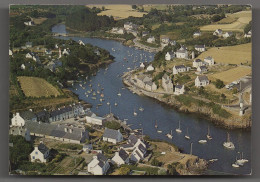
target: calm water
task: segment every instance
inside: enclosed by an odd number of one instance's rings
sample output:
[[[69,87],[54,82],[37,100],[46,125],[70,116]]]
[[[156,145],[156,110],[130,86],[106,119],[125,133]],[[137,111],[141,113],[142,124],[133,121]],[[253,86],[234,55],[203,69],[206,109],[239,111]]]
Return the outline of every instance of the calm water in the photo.
[[[71,37],[59,37],[62,39],[72,39],[76,41],[81,40],[85,43],[89,43],[93,45],[98,46],[107,50],[115,57],[115,62],[109,65],[107,70],[101,67],[97,75],[89,78],[84,85],[85,90],[81,88],[77,83],[72,89],[74,93],[78,94],[80,99],[93,104],[92,111],[102,116],[110,112],[107,104],[108,100],[111,104],[111,111],[122,120],[125,118],[128,124],[132,124],[131,128],[135,129],[142,127],[144,134],[149,136],[154,139],[162,139],[174,143],[186,153],[190,153],[190,143],[193,143],[193,154],[208,160],[214,158],[218,159],[218,161],[209,165],[209,169],[211,170],[233,174],[249,174],[251,171],[251,132],[247,131],[235,130],[229,131],[231,140],[235,145],[235,150],[228,150],[223,147],[223,142],[226,141],[228,130],[215,126],[210,122],[194,114],[186,114],[178,112],[171,108],[160,103],[153,99],[147,97],[134,94],[124,87],[120,75],[134,68],[134,66],[139,66],[140,62],[146,60],[149,62],[153,60],[154,53],[127,47],[116,41],[93,38]],[[238,168],[234,168],[230,165],[235,162],[237,152],[243,152],[245,158],[250,160],[242,167]],[[96,106],[100,103],[100,96],[98,93],[95,100],[92,99],[92,94],[86,93],[90,96],[87,98],[85,93],[92,88],[94,91],[101,90],[101,86],[105,89],[103,91],[105,100],[97,110]],[[210,128],[210,132],[213,139],[205,144],[199,144],[198,141],[202,139],[206,139],[208,125]],[[65,32],[65,25],[58,25],[53,27],[52,32]],[[176,133],[175,130],[179,124],[180,120],[182,132],[181,134]],[[191,139],[188,142],[184,137],[188,128]],[[165,135],[173,130],[173,139],[168,139]],[[155,128],[155,120],[157,120],[158,128],[162,133],[158,134]],[[139,107],[144,107],[144,112],[139,111]],[[118,91],[122,94],[120,98],[117,94]],[[132,115],[135,109],[137,116]],[[92,87],[88,87],[91,82]],[[115,101],[118,105],[114,105]]]

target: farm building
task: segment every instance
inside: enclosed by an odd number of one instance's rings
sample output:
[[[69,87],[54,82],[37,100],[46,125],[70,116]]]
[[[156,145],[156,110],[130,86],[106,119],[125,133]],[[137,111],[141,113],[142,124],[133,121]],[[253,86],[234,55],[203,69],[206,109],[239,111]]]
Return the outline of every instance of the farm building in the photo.
[[[181,58],[188,59],[188,52],[186,47],[185,46],[181,46],[181,48],[180,49],[176,51],[176,56],[177,58]]]
[[[86,122],[90,124],[99,125],[101,126],[105,124],[103,123],[107,120],[105,118],[96,116],[96,114],[92,113],[94,112],[88,111],[86,114]]]
[[[9,134],[12,135],[17,136],[15,135],[19,135],[25,138],[26,141],[31,141],[30,131],[26,128],[23,126],[11,126],[9,130]]]

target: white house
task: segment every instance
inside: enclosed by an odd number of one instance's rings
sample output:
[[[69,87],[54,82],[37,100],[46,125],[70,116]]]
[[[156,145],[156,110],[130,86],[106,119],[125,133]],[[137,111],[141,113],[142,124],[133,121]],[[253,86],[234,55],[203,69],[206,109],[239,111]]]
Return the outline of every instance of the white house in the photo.
[[[24,123],[28,121],[32,121],[36,122],[37,121],[37,117],[36,116],[33,112],[29,111],[25,111],[25,112],[13,114],[13,118],[11,120],[11,125],[14,126],[23,126],[26,124]]]
[[[35,53],[31,52],[29,54],[28,52],[25,56],[26,58],[31,59],[32,59],[36,62],[40,62],[39,55],[38,57]]]
[[[124,34],[125,32],[124,28],[114,27],[113,29],[112,27],[111,33],[118,34]]]
[[[153,35],[151,38],[150,36],[147,40],[148,43],[154,43],[155,41],[155,37]]]
[[[129,162],[129,155],[124,149],[120,149],[118,153],[117,151],[111,161],[113,162],[111,163],[115,163],[119,166],[123,164],[128,164]]]
[[[93,156],[93,160],[88,164],[88,172],[93,174],[94,175],[102,175],[106,174],[108,170],[110,167],[110,165],[109,165],[107,157],[106,158],[103,154],[99,153],[95,156]]]
[[[34,24],[34,22],[32,21],[28,21],[23,23],[28,26],[33,26]]]
[[[78,41],[79,45],[81,45],[85,46],[85,43],[81,40]]]
[[[150,34],[149,33],[148,31],[144,31],[143,33],[142,31],[142,37],[144,37]]]
[[[249,38],[251,38],[252,34],[252,33],[251,29],[248,33],[245,33],[244,37]]]
[[[174,66],[173,69],[173,74],[177,74],[183,72],[189,71],[190,69],[190,67],[187,67],[183,65],[176,65],[178,66]]]
[[[131,134],[128,139],[127,142],[127,144],[124,144],[119,147],[122,148],[125,150],[130,151],[134,150],[137,146],[141,144],[141,146],[142,144],[144,148],[147,148],[144,142],[139,138],[135,135],[133,134]]]
[[[22,70],[25,70],[26,67],[25,64],[22,64],[21,67]]]
[[[185,90],[184,85],[176,85],[175,88],[174,94],[177,95],[179,95],[184,94]]]
[[[86,113],[86,122],[90,124],[98,125],[102,126],[106,120],[105,118],[96,116],[97,115],[91,112],[87,112],[89,113]]]
[[[35,162],[40,161],[38,162],[46,163],[48,159],[49,155],[49,149],[42,143],[38,144],[40,145],[34,147],[34,149],[30,155],[31,162]]]
[[[202,60],[200,59],[195,59],[193,62],[193,67],[198,68],[199,66],[203,66],[204,64]]]
[[[216,29],[214,33],[212,34],[218,36],[222,36],[222,32],[223,34],[222,29]]]
[[[227,38],[233,35],[233,32],[225,32],[227,33],[223,34],[223,37],[226,38]]]
[[[215,61],[214,63],[214,58],[213,58],[210,56],[204,58],[204,62],[209,66],[210,66],[214,65]]]
[[[13,54],[12,50],[9,49],[9,56],[12,56]]]
[[[137,147],[136,146],[130,156],[130,159],[135,162],[140,162],[138,161],[143,160],[147,151],[145,147],[141,144],[140,143]]]
[[[145,82],[145,89],[149,91],[153,91],[157,89],[157,85],[153,82],[151,81],[147,81],[149,82]]]
[[[199,74],[206,73],[208,71],[206,66],[199,66],[197,67],[197,71]]]
[[[119,129],[118,130],[108,129],[110,128],[105,128],[105,130],[103,136],[103,141],[105,141],[110,142],[115,144],[119,142],[123,141],[123,137]]]
[[[140,65],[140,68],[143,69],[144,69],[146,65],[145,64],[143,61]]]
[[[64,55],[69,55],[69,51],[70,53],[69,49],[67,49],[65,48],[62,53]]]
[[[193,37],[197,37],[201,36],[201,32],[199,31],[193,33]]]
[[[166,44],[167,44],[171,41],[170,40],[168,37],[165,37],[161,38],[161,43]]]
[[[195,45],[195,50],[199,51],[197,52],[202,52],[206,51],[206,49],[205,45]]]
[[[174,58],[174,52],[167,52],[165,56],[165,60],[169,61]]]
[[[149,65],[146,70],[149,71],[154,71],[154,67],[151,65]]]
[[[176,56],[177,58],[181,58],[188,59],[188,52],[186,47],[182,46],[181,47],[180,49],[176,51]]]
[[[198,87],[205,86],[209,84],[209,81],[207,76],[203,75],[201,76],[197,76],[195,80],[195,86]]]
[[[126,22],[124,25],[124,29],[127,30],[134,30],[138,28],[139,27],[131,22]]]

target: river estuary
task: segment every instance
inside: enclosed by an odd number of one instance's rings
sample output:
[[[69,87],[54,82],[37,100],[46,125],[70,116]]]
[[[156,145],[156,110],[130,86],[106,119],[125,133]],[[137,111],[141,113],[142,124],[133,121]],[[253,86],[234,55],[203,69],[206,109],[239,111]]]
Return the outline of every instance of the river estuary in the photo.
[[[109,100],[111,107],[111,111],[122,120],[126,119],[128,125],[129,123],[132,129],[143,128],[143,133],[154,139],[159,139],[174,143],[186,153],[190,153],[190,143],[193,143],[193,154],[207,160],[212,159],[217,159],[219,160],[209,165],[209,171],[216,171],[222,174],[251,174],[251,131],[235,130],[229,130],[216,126],[209,121],[196,114],[187,114],[178,112],[171,108],[162,104],[155,100],[144,96],[137,95],[129,91],[124,85],[120,76],[125,72],[132,70],[135,66],[139,66],[141,61],[147,60],[149,62],[153,60],[154,53],[136,49],[133,47],[128,47],[117,41],[94,38],[76,37],[61,37],[61,39],[72,39],[76,41],[82,40],[84,43],[88,43],[108,50],[115,58],[115,62],[111,64],[107,68],[100,68],[96,75],[88,78],[83,86],[85,90],[76,83],[71,90],[78,95],[80,100],[83,100],[93,105],[92,111],[101,116],[110,113],[110,107],[106,104]],[[244,157],[250,161],[240,168],[233,168],[231,164],[235,162],[238,152],[243,152]],[[95,92],[102,87],[104,88],[103,92],[105,101],[102,102],[102,106],[96,107],[100,103],[100,95],[95,96],[96,100],[92,100],[93,95],[87,93],[90,97],[86,97],[86,92],[92,88]],[[230,138],[235,146],[235,150],[230,150],[223,147],[223,142],[227,141],[227,130],[230,134]],[[52,31],[56,33],[66,33],[65,25],[60,25],[53,26]],[[213,139],[204,144],[197,143],[200,139],[206,139],[208,127],[210,128],[210,132]],[[179,125],[179,120],[181,124],[182,133],[176,133],[175,130]],[[172,129],[174,138],[170,139],[165,136]],[[184,138],[187,128],[191,139],[189,140]],[[154,126],[157,119],[158,129],[163,132],[159,134]],[[139,111],[140,107],[144,108],[144,111]],[[134,116],[134,109],[137,113],[137,116]],[[220,174],[211,172],[207,174]],[[117,96],[119,91],[122,96]],[[92,83],[92,87],[88,86]],[[118,104],[116,107],[115,102]]]

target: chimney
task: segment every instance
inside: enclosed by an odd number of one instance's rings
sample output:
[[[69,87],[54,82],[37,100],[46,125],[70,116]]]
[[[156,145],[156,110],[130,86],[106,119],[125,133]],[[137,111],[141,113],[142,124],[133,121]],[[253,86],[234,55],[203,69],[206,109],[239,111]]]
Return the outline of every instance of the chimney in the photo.
[[[67,132],[67,128],[65,126],[64,131]]]
[[[73,133],[71,132],[73,131],[70,127],[69,132],[69,133]]]

